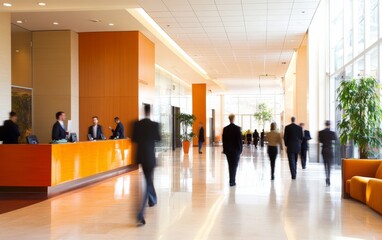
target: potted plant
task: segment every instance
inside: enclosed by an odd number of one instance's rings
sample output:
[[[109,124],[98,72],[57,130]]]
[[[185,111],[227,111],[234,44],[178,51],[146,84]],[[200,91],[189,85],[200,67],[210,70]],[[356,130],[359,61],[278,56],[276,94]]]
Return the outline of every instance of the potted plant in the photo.
[[[375,78],[371,77],[363,77],[365,78],[346,80],[342,81],[338,89],[337,88],[338,94],[337,98],[338,102],[338,108],[342,113],[342,118],[338,125],[340,136],[339,138],[342,145],[352,141],[359,149],[359,157],[362,159],[366,159],[378,153],[378,148],[382,147],[382,130],[381,126],[382,122],[381,93],[380,95],[381,86]]]
[[[192,126],[196,118],[193,114],[180,113],[177,117],[177,118],[179,121],[181,128],[181,133],[179,137],[182,142],[184,154],[188,154],[190,145],[190,142],[195,135],[192,131],[190,132],[189,133],[189,128],[192,128]]]
[[[266,103],[261,103],[257,105],[255,114],[254,115],[255,119],[258,121],[259,125],[263,127],[264,130],[265,126],[265,123],[272,120],[272,113],[271,109],[269,109]]]

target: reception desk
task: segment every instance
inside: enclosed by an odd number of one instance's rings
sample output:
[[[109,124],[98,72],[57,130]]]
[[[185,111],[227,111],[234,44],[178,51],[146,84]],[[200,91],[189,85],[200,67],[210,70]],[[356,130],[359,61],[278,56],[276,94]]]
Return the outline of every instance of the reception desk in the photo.
[[[128,139],[122,139],[120,140],[112,140],[58,144],[46,144],[28,145],[24,144],[14,145],[0,145],[0,191],[35,191],[44,192],[49,195],[94,182],[112,176],[123,173],[136,168],[132,160],[132,142]]]

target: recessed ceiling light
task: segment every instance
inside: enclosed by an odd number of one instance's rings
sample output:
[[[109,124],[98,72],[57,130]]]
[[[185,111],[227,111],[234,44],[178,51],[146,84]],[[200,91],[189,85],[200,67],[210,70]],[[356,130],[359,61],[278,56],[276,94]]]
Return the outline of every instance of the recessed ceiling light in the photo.
[[[110,23],[107,25],[111,26],[114,26],[114,23]]]
[[[96,23],[101,22],[101,20],[97,19],[90,19],[89,21]]]
[[[24,22],[21,20],[17,20],[16,23],[21,24]]]
[[[38,5],[41,6],[46,6],[46,3],[42,2],[39,2]]]
[[[57,22],[53,22],[53,25],[59,25],[59,23]]]
[[[12,7],[12,4],[10,3],[3,3],[3,6],[8,7]]]

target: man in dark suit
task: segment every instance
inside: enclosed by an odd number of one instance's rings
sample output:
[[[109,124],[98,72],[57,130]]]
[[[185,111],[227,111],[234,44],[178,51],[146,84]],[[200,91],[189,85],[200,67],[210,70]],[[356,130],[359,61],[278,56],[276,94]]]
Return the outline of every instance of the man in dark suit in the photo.
[[[309,131],[304,129],[304,123],[300,123],[300,126],[303,130],[303,139],[301,144],[301,148],[300,155],[302,167],[304,169],[306,169],[306,162],[307,152],[309,148],[308,141],[312,139]]]
[[[66,139],[67,134],[64,122],[66,119],[66,114],[63,112],[61,111],[56,113],[56,122],[53,126],[52,131],[52,140],[55,141]]]
[[[88,131],[88,136],[91,136],[91,139],[89,140],[103,140],[104,138],[103,130],[102,126],[98,124],[99,121],[97,116],[93,116],[92,118],[93,124],[92,126],[89,126]]]
[[[223,152],[227,158],[229,169],[229,183],[231,187],[236,185],[236,174],[239,161],[243,146],[241,129],[234,124],[235,116],[234,114],[230,114],[229,117],[230,124],[223,129],[223,136],[222,134],[223,142]]]
[[[297,165],[298,155],[300,151],[303,135],[303,131],[301,127],[296,124],[295,123],[295,117],[292,117],[291,120],[292,123],[286,126],[284,132],[284,141],[285,145],[287,148],[287,152],[290,170],[292,179],[296,179],[297,171]]]
[[[334,155],[333,152],[333,143],[337,138],[337,137],[335,132],[330,130],[330,121],[326,121],[325,124],[325,128],[326,129],[319,131],[319,140],[321,144],[322,142],[322,155],[324,160],[324,164],[326,177],[326,185],[330,187],[330,170]]]
[[[201,122],[198,124],[200,125],[199,129],[198,138],[198,150],[199,154],[202,154],[202,147],[205,140],[204,133],[205,135],[204,130],[203,123]]]
[[[151,207],[157,204],[157,198],[156,193],[153,182],[153,177],[154,169],[156,165],[155,148],[155,142],[161,140],[160,132],[159,128],[159,124],[150,120],[150,105],[145,105],[144,110],[145,114],[145,118],[135,123],[133,128],[133,132],[132,141],[137,144],[136,162],[141,165],[144,175],[146,182],[146,190],[143,197],[142,205],[137,216],[138,224],[142,225],[145,224],[144,214],[145,206],[148,202],[149,206]]]
[[[19,128],[17,124],[16,125],[17,119],[17,114],[13,111],[12,110],[9,114],[9,120],[4,121],[4,130],[3,128],[4,133],[3,144],[18,144],[18,139],[20,136]]]
[[[116,128],[114,129],[113,130],[110,126],[109,128],[112,132],[113,133],[111,137],[109,138],[114,139],[121,139],[125,138],[124,127],[119,118],[120,117],[115,117],[114,120],[116,124]]]

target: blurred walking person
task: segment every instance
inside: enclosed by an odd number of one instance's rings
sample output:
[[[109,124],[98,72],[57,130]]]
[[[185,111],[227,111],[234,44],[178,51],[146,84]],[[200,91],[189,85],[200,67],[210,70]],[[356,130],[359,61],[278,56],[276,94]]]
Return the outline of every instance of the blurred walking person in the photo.
[[[252,135],[250,131],[251,130],[247,130],[246,137],[247,142],[247,146],[250,146],[252,141]]]
[[[271,131],[269,133],[268,132],[266,136],[268,143],[268,150],[267,150],[270,161],[271,169],[271,180],[274,180],[275,162],[277,157],[278,151],[278,146],[280,146],[280,150],[284,150],[283,149],[282,141],[280,133],[276,130],[276,126],[277,126],[275,122],[272,122],[270,126]]]
[[[205,140],[205,133],[204,129],[203,124],[201,121],[199,124],[200,125],[199,129],[198,138],[198,150],[199,154],[202,154],[202,147]]]
[[[153,178],[154,169],[156,165],[155,148],[155,142],[161,140],[160,132],[159,128],[159,124],[150,120],[150,105],[145,105],[144,108],[145,118],[135,123],[133,129],[133,134],[132,141],[137,144],[136,162],[141,165],[144,175],[146,183],[146,188],[143,194],[142,204],[138,213],[137,218],[139,225],[144,225],[146,222],[144,218],[144,213],[147,201],[150,207],[157,205],[157,197],[156,192],[154,187]]]
[[[255,146],[255,147],[257,150],[257,146],[259,141],[259,134],[256,128],[253,134],[253,142]]]
[[[265,135],[264,129],[263,129],[260,135],[260,144],[262,148],[264,147],[265,139],[266,136]]]
[[[333,151],[333,143],[337,138],[337,136],[335,132],[330,130],[330,121],[327,120],[325,123],[325,129],[320,131],[319,132],[319,141],[322,145],[322,155],[324,160],[324,164],[326,177],[326,185],[330,187],[330,171],[334,156]]]
[[[287,152],[289,164],[292,180],[296,180],[297,170],[297,161],[299,152],[300,152],[303,135],[303,132],[301,127],[296,124],[295,123],[295,117],[291,117],[291,123],[285,127],[284,134],[284,143],[287,148]]]
[[[222,134],[223,142],[223,152],[227,158],[229,170],[229,185],[232,187],[236,185],[236,174],[239,161],[242,150],[243,144],[242,139],[242,135],[240,127],[234,124],[235,116],[234,114],[230,114],[229,117],[230,124],[223,129],[223,136]]]
[[[302,169],[306,169],[306,166],[307,152],[309,148],[308,141],[312,139],[309,131],[304,129],[305,124],[304,123],[300,123],[299,125],[303,130],[303,136],[301,145],[300,156],[301,159]]]

